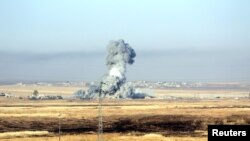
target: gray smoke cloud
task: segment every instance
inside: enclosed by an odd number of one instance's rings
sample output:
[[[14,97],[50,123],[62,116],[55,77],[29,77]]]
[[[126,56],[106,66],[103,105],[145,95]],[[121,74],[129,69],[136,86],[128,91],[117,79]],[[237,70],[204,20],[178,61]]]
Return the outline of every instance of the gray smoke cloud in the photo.
[[[122,40],[117,40],[119,41],[110,41],[110,42],[107,47],[107,50],[108,54],[106,60],[106,64],[108,68],[108,74],[104,75],[102,79],[102,83],[101,87],[102,91],[104,94],[105,95],[109,94],[110,95],[115,95],[117,91],[121,89],[121,87],[126,81],[126,76],[125,76],[127,64],[132,64],[134,63],[134,59],[136,55],[135,51],[126,43]]]
[[[130,85],[126,83],[126,75],[127,64],[131,65],[135,62],[134,60],[136,56],[136,54],[134,50],[129,44],[124,42],[124,40],[118,40],[116,41],[110,41],[108,45],[107,46],[107,50],[106,65],[108,69],[108,72],[102,77],[101,81],[96,84],[92,84],[89,88],[87,92],[83,96],[84,98],[93,99],[91,98],[96,98],[99,96],[99,92],[100,90],[103,97],[112,98],[141,98],[143,94],[139,93],[135,93],[135,89]]]

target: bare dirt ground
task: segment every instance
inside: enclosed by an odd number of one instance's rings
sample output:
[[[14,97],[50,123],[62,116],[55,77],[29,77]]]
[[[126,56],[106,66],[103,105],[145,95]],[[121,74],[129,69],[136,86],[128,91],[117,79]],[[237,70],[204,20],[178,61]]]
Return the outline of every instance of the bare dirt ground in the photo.
[[[24,96],[24,97],[32,94],[34,90],[38,90],[40,94],[55,95],[72,95],[74,91],[81,89],[86,89],[86,87],[82,87],[64,86],[43,86],[32,84],[28,85],[1,85],[0,88],[0,92],[4,92],[10,94],[12,94],[16,96]]]
[[[250,101],[246,98],[238,99],[227,97],[223,99],[178,99],[174,100],[160,99],[134,100],[104,100],[103,104],[104,128],[104,136],[105,140],[115,141],[124,140],[149,141],[153,140],[172,141],[183,141],[206,140],[206,132],[208,124],[250,124]],[[74,141],[89,141],[96,140],[97,122],[97,101],[93,100],[31,100],[25,99],[0,97],[0,140],[13,141],[18,141],[22,140],[29,141],[40,141],[47,140],[51,141],[58,140],[58,122],[60,117],[62,136],[61,140]],[[71,88],[65,87],[51,87],[47,89],[46,87],[29,87],[25,89],[21,86],[9,87],[11,86],[0,86],[0,91],[6,91],[6,87],[10,93],[18,95],[30,95],[35,88],[42,93],[56,94],[60,90],[62,95],[70,95],[79,88],[75,87]],[[155,90],[157,95],[167,95],[177,94],[192,97],[195,93],[211,95],[221,94],[226,95],[229,91],[189,90]],[[229,95],[248,94],[246,91],[233,91],[231,89]]]

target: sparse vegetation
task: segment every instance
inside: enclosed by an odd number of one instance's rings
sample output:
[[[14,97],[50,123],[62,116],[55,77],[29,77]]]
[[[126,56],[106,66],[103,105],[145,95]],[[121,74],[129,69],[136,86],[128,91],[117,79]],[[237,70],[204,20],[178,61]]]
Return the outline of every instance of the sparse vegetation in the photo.
[[[250,106],[249,99],[223,99],[204,100],[200,99],[196,100],[185,99],[173,100],[158,100],[151,99],[147,100],[103,100],[104,127],[105,139],[111,141],[123,141],[127,140],[136,141],[150,141],[155,139],[165,141],[187,141],[206,140],[206,132],[207,124],[250,124]],[[96,140],[97,114],[97,107],[98,101],[92,100],[68,100],[64,99],[60,100],[43,100],[33,101],[26,99],[7,99],[0,96],[0,131],[2,135],[2,140],[15,141],[42,141],[46,140],[51,141],[58,140],[57,136],[58,126],[58,114],[61,113],[61,121],[62,141],[87,141]],[[29,134],[23,134],[23,132],[28,130],[37,131]],[[191,91],[186,90],[186,94],[191,96],[195,94]],[[41,135],[37,135],[41,131],[45,131],[48,133]],[[161,89],[159,95],[164,95],[164,91]],[[166,90],[165,95],[170,91]],[[181,95],[185,94],[182,90]],[[54,96],[59,93],[55,92]],[[13,135],[15,133],[20,135]],[[46,91],[44,88],[42,91]]]
[[[49,134],[49,132],[47,131],[20,131],[18,132],[10,132],[0,133],[0,139],[9,139],[21,137],[22,138],[26,137],[39,136],[48,136]]]
[[[116,133],[112,133],[110,134],[104,134],[104,137],[105,141],[157,141],[155,140],[160,141],[205,141],[207,140],[206,137],[189,137],[185,136],[179,137],[172,137],[174,136],[165,137],[159,134],[152,134],[138,135],[120,134]],[[65,135],[61,137],[61,141],[96,141],[97,136],[94,134],[79,134],[77,135]],[[47,137],[28,137],[9,139],[2,139],[2,141],[44,141],[58,141],[58,137],[53,136],[49,136]]]
[[[34,90],[33,93],[34,96],[38,96],[39,93],[38,90]]]

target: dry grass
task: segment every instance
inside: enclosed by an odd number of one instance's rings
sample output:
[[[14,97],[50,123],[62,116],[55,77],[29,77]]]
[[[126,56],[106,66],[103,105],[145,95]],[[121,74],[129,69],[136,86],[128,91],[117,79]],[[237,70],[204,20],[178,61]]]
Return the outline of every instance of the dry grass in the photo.
[[[233,114],[248,114],[250,117],[250,105],[249,100],[218,100],[210,101],[212,100],[194,101],[165,101],[161,100],[127,101],[121,101],[104,101],[104,106],[103,110],[104,116],[112,116],[135,115],[155,115],[153,114],[162,115],[188,115],[201,116],[220,117],[229,116]],[[97,101],[78,101],[70,102],[65,100],[63,101],[49,101],[31,101],[7,99],[3,100],[0,105],[0,117],[58,117],[60,112],[64,118],[92,118],[97,116]]]
[[[49,132],[47,131],[22,131],[18,132],[10,132],[0,133],[0,139],[4,139],[8,138],[8,139],[20,137],[24,137],[37,136],[45,136],[49,135]]]
[[[103,136],[105,141],[156,141],[154,140],[161,141],[204,141],[207,139],[204,137],[165,137],[159,134],[148,134],[141,136],[130,135],[126,135],[115,133],[111,133],[113,134],[104,134],[104,136]],[[61,141],[96,141],[97,139],[97,135],[89,134],[83,134],[79,135],[67,135],[61,136]],[[26,137],[24,138],[5,139],[1,140],[3,141],[58,141],[58,137]]]
[[[160,125],[167,125],[172,123],[181,124],[187,124],[183,126],[190,126],[189,121],[194,121],[194,125],[193,127],[198,126],[196,133],[201,136],[196,138],[192,137],[168,137],[166,138],[160,135],[151,134],[139,137],[134,135],[114,134],[105,134],[105,139],[112,141],[123,141],[127,140],[136,141],[149,141],[154,140],[152,138],[162,141],[183,141],[206,140],[202,137],[206,129],[207,123],[214,123],[219,122],[219,124],[249,124],[250,110],[250,105],[249,100],[215,100],[193,101],[175,101],[153,100],[127,100],[125,101],[104,101],[104,107],[103,112],[104,116],[104,120],[108,122],[107,124],[114,126],[119,118],[124,117],[128,118],[124,120],[125,124],[120,121],[121,126],[125,125],[134,126],[141,127],[141,130],[145,130],[148,126],[155,132],[157,128],[158,128],[164,131],[165,127],[160,127]],[[58,117],[59,113],[62,113],[61,117],[64,129],[84,128],[95,128],[96,124],[97,108],[96,110],[97,101],[59,101],[57,104],[56,101],[24,101],[27,103],[16,101],[14,105],[3,100],[3,103],[0,103],[0,129],[7,129],[3,131],[31,130],[43,130],[53,131],[57,129]],[[80,135],[64,135],[62,141],[87,141],[96,140],[96,135],[86,134]],[[59,140],[55,137],[26,137],[24,138],[14,138],[7,141],[19,141],[23,140],[28,141],[40,141],[44,140],[50,141]],[[159,126],[154,127],[150,126],[151,122]],[[41,126],[37,129],[36,125]],[[167,128],[171,130],[171,126]],[[200,120],[202,123],[198,124]]]
[[[125,100],[106,100],[103,102],[104,106],[103,110],[104,120],[109,119],[109,124],[117,122],[117,119],[123,117],[129,117],[123,121],[129,121],[129,124],[138,124],[141,128],[142,124],[149,124],[158,122],[158,124],[166,124],[178,121],[194,121],[198,126],[199,120],[210,120],[214,124],[218,118],[222,124],[249,124],[250,110],[250,103],[248,99],[228,99],[206,100]],[[9,99],[0,97],[0,130],[5,131],[32,130],[28,128],[33,128],[35,130],[46,130],[48,127],[52,127],[47,131],[52,131],[57,128],[58,118],[59,113],[61,113],[63,128],[72,128],[77,126],[86,128],[96,124],[97,110],[98,101],[66,100],[43,100],[33,101],[25,99]],[[198,134],[199,132],[200,137],[184,137],[168,136],[166,137],[159,134],[148,134],[140,136],[129,134],[108,133],[104,135],[105,140],[110,141],[151,141],[155,140],[162,141],[203,141],[207,140],[206,138],[201,136],[205,135],[204,128],[200,129],[195,129]],[[16,86],[0,86],[0,91],[8,92],[22,96],[30,95],[36,88],[40,93],[44,93],[54,95],[70,95],[75,91],[81,88],[75,87],[65,87],[31,86],[27,87],[14,85]],[[19,141],[23,140],[28,141],[56,141],[59,139],[46,131],[41,134],[41,131],[33,132],[29,132],[9,132],[0,134],[1,141]],[[173,95],[178,96],[193,97],[196,95],[241,95],[247,94],[247,92],[241,91],[224,91],[190,90],[155,90],[156,94],[160,96],[167,95],[165,96]],[[92,141],[96,140],[96,135],[92,134],[78,134],[76,135],[63,135],[61,141]],[[210,121],[205,121],[203,127],[206,127],[206,124]],[[40,125],[39,129],[35,129],[37,125]],[[44,137],[39,137],[41,135]]]

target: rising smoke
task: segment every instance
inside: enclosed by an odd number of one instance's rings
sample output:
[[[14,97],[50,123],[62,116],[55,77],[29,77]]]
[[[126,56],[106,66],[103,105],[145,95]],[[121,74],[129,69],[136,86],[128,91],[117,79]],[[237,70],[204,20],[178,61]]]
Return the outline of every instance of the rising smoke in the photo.
[[[117,40],[119,41],[112,41],[108,44],[107,48],[108,54],[106,60],[106,64],[108,68],[108,74],[104,75],[103,79],[102,77],[102,82],[101,89],[105,97],[108,93],[108,96],[112,96],[119,97],[118,93],[116,93],[120,90],[122,90],[121,86],[122,86],[125,84],[126,80],[126,76],[125,76],[127,64],[132,64],[134,63],[134,59],[136,55],[135,51],[126,43],[122,40]]]
[[[127,64],[131,64],[130,65],[134,63],[134,59],[136,56],[134,49],[129,46],[130,45],[126,43],[122,40],[118,40],[116,41],[110,41],[110,42],[107,46],[107,50],[108,54],[106,58],[106,65],[108,69],[108,72],[104,75],[99,83],[91,85],[88,90],[83,96],[83,98],[90,98],[88,99],[96,98],[99,96],[99,92],[100,90],[103,97],[112,98],[141,98],[147,96],[146,94],[139,93],[135,93],[135,89],[130,85],[126,83],[126,72]]]

